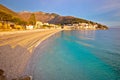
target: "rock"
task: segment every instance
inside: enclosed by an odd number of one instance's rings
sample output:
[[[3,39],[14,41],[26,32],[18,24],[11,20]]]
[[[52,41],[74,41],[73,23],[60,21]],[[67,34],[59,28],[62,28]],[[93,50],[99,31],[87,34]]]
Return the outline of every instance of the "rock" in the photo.
[[[4,77],[4,72],[1,68],[0,70],[0,80],[7,80],[6,77],[5,75]]]
[[[0,80],[7,80],[5,76],[3,74],[1,77],[0,75]]]
[[[0,76],[4,74],[4,72],[1,68],[0,71]]]

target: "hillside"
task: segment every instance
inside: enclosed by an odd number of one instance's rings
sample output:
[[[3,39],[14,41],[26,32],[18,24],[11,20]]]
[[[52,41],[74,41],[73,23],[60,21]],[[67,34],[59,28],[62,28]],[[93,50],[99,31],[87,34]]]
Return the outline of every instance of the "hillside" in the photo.
[[[10,14],[10,15],[15,17],[23,19],[17,14],[17,13],[6,7],[1,4],[0,5],[0,12],[7,13],[5,14]]]
[[[108,27],[99,23],[98,23],[91,21],[79,18],[71,16],[61,16],[57,14],[53,13],[38,12],[32,12],[34,13],[30,12],[25,12],[27,11],[23,12],[19,12],[18,14],[23,18],[24,18],[24,20],[28,21],[31,14],[35,14],[36,20],[38,21],[50,23],[54,24],[58,24],[62,25],[67,24],[72,24],[85,23],[96,25],[97,24],[99,29],[104,29],[102,28],[107,29],[108,29]]]
[[[7,31],[12,29],[16,29],[21,30],[25,29],[25,25],[28,23],[22,19],[17,13],[6,7],[1,4],[0,5],[0,31]],[[11,25],[12,25],[12,26],[11,27]]]
[[[76,22],[76,19],[78,19],[82,22],[86,22],[88,21],[83,19],[72,17],[74,16],[61,16],[57,14],[53,13],[49,13],[41,12],[42,11],[38,12],[35,12],[31,13],[33,12],[24,11],[22,12],[17,13],[25,20],[28,21],[31,15],[34,14],[35,14],[36,20],[38,21],[51,23],[56,24],[62,24],[67,23],[65,24],[69,23],[68,24],[72,22],[74,22],[72,23]]]
[[[29,22],[29,19],[32,14],[34,14],[36,19],[36,21],[40,21],[44,23],[47,23],[45,22],[49,23],[62,25],[67,24],[73,24],[84,23],[93,24],[93,25],[97,24],[98,26],[98,28],[104,28],[108,29],[108,27],[98,23],[94,22],[79,18],[71,16],[63,16],[53,13],[47,13],[39,11],[40,12],[30,12],[26,11],[20,12],[17,13],[9,9],[1,4],[0,5],[0,12],[1,14],[0,15],[5,16],[2,14],[8,14],[6,15],[10,14],[8,15],[13,17],[10,19],[10,20],[16,23],[20,22],[18,23],[20,24],[24,24],[22,23],[26,24],[24,23]]]
[[[31,13],[33,12],[24,11],[22,12],[17,13],[26,21],[28,21],[31,15],[34,13],[37,21],[46,22],[48,22],[55,18],[57,14],[51,13],[53,14],[41,12],[35,12]]]

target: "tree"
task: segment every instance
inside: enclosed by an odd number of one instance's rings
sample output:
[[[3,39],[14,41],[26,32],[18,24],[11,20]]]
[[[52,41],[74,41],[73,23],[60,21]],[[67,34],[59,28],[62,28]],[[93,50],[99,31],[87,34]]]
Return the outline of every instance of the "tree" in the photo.
[[[9,22],[12,18],[12,15],[2,12],[0,12],[0,21],[2,21],[2,25],[4,29],[5,27],[4,25],[6,21],[7,27],[6,28],[8,28],[8,20]]]
[[[36,21],[35,14],[31,14],[30,18],[29,19],[29,24],[31,25],[35,25],[36,23]]]
[[[11,20],[12,16],[9,14],[3,13],[5,12],[0,12],[0,20],[3,21],[7,21]]]

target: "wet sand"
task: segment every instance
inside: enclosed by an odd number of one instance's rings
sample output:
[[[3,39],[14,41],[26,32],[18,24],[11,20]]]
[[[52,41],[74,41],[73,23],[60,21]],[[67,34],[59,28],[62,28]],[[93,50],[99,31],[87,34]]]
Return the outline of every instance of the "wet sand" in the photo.
[[[2,33],[4,32],[1,33],[0,31],[0,69],[3,69],[5,72],[5,74],[9,80],[15,78],[19,77],[24,74],[23,73],[25,69],[26,65],[31,57],[34,50],[40,43],[49,37],[58,32],[62,30],[33,30],[31,31],[26,31],[14,32],[10,32],[4,33],[6,32]]]

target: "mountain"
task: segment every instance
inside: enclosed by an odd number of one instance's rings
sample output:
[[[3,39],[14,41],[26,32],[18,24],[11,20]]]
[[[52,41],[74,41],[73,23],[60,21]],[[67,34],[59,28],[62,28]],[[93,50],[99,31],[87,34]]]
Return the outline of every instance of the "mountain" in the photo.
[[[71,24],[86,23],[96,25],[97,24],[99,29],[108,29],[108,27],[99,23],[98,23],[91,21],[79,18],[71,16],[63,16],[53,13],[47,13],[39,11],[40,12],[32,12],[25,11],[17,13],[23,18],[24,18],[24,20],[28,21],[31,15],[34,14],[36,18],[37,21],[40,21],[45,23],[45,22],[53,24],[58,24],[62,25],[67,24]]]
[[[17,13],[6,7],[1,4],[0,5],[0,12],[2,12],[6,14],[8,14],[14,17],[22,19]]]
[[[104,25],[91,21],[75,17],[71,16],[62,16],[58,14],[54,13],[47,13],[39,11],[40,12],[33,12],[25,11],[19,12],[15,12],[9,9],[1,4],[0,5],[0,13],[8,14],[12,16],[12,20],[10,21],[13,21],[17,23],[20,22],[21,24],[24,23],[23,21],[29,22],[29,19],[32,14],[34,14],[35,15],[36,21],[40,21],[45,23],[49,23],[62,25],[67,24],[75,24],[82,23],[95,24],[93,25],[97,24],[98,26],[98,28],[103,28],[107,29],[108,27]]]
[[[25,20],[28,21],[31,15],[34,14],[35,14],[36,20],[38,21],[51,23],[56,24],[60,24],[64,23],[62,24],[66,23],[70,22],[69,23],[73,20],[79,19],[80,20],[84,22],[87,22],[87,20],[82,19],[71,16],[61,16],[57,14],[53,13],[49,13],[41,12],[42,11],[38,12],[32,12],[25,11],[17,13]],[[75,22],[75,21],[74,20],[74,22]]]
[[[35,14],[36,20],[39,21],[44,22],[48,22],[55,18],[57,16],[59,16],[57,14],[53,13],[49,14],[51,13],[38,12],[35,12],[31,13],[33,12],[24,11],[22,12],[17,13],[25,20],[28,21],[31,15],[34,14]]]

